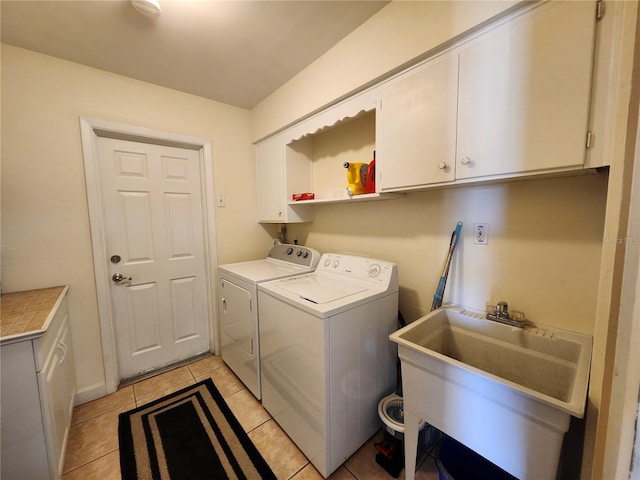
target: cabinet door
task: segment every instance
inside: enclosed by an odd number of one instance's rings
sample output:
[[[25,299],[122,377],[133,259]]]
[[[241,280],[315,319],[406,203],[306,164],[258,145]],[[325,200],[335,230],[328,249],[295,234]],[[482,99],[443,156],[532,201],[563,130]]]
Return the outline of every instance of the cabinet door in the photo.
[[[595,25],[595,2],[582,1],[578,2],[548,2],[499,27],[460,52],[460,80],[458,114],[458,140],[456,178],[466,178],[580,166],[584,163]]]
[[[55,479],[59,477],[62,471],[65,451],[71,420],[71,416],[75,393],[75,375],[68,322],[65,318],[50,355],[42,370],[38,374],[38,383],[40,391],[46,441],[50,467]]]
[[[258,222],[285,222],[286,202],[284,167],[284,153],[282,137],[278,135],[257,144],[256,150],[257,200]]]
[[[376,167],[380,191],[417,187],[434,183],[450,181],[454,179],[456,131],[458,59],[457,54],[443,59],[437,59],[428,63],[388,86],[382,91],[376,138]]]
[[[71,422],[73,408],[75,401],[76,386],[74,358],[71,340],[71,334],[69,325],[67,320],[64,330],[61,335],[61,346],[63,355],[60,366],[62,375],[64,379],[63,406],[67,414],[66,422],[65,444]]]
[[[68,414],[65,407],[65,382],[62,364],[64,353],[63,347],[57,342],[53,352],[44,368],[38,374],[38,381],[41,394],[47,449],[51,471],[59,476],[62,466],[62,453],[66,435]]]

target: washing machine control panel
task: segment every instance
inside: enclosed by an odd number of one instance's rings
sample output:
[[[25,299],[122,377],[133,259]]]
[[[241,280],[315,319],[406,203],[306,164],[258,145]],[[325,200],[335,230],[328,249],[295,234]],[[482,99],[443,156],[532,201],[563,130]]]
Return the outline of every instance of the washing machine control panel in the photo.
[[[274,245],[268,255],[268,258],[279,260],[305,267],[315,268],[320,260],[320,253],[316,250],[312,248],[299,245],[281,244]]]
[[[327,253],[323,255],[318,266],[317,271],[322,271],[355,279],[375,283],[380,285],[389,286],[397,281],[397,266],[393,263],[376,259],[351,255]]]

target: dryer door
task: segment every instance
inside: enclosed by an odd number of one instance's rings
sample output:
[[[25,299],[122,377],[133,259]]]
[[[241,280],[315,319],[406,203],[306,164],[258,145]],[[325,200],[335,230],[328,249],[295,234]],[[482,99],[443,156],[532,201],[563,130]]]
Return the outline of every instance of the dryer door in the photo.
[[[221,329],[222,351],[223,357],[231,352],[231,350],[241,350],[249,355],[253,355],[254,345],[254,332],[252,316],[251,293],[245,289],[227,280],[222,280],[221,283]]]
[[[258,315],[256,300],[256,291],[249,286],[244,287],[242,282],[235,283],[227,279],[221,279],[220,299],[222,358],[227,365],[245,385],[257,399],[261,399],[261,386],[259,364]]]

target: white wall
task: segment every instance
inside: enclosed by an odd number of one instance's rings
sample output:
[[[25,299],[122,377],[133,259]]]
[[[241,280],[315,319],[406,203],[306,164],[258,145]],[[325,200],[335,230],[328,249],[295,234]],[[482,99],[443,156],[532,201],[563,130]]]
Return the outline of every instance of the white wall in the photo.
[[[104,375],[94,278],[79,122],[81,116],[211,139],[214,168],[214,192],[226,196],[226,208],[215,208],[216,215],[218,262],[223,263],[251,259],[266,255],[271,244],[271,236],[256,222],[254,158],[250,135],[250,115],[248,111],[3,44],[2,49],[2,138],[2,285],[5,292],[17,291],[65,284],[70,285],[69,304],[79,390],[95,388],[104,381]]]

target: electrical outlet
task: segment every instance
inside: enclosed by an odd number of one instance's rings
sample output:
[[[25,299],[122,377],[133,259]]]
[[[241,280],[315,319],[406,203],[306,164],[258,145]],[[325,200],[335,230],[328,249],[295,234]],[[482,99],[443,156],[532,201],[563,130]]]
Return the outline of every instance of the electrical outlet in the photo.
[[[216,203],[218,207],[225,207],[225,199],[224,195],[220,194],[216,196]]]
[[[489,240],[489,225],[485,223],[479,223],[473,225],[473,230],[474,234],[473,243],[481,245],[487,245]]]

